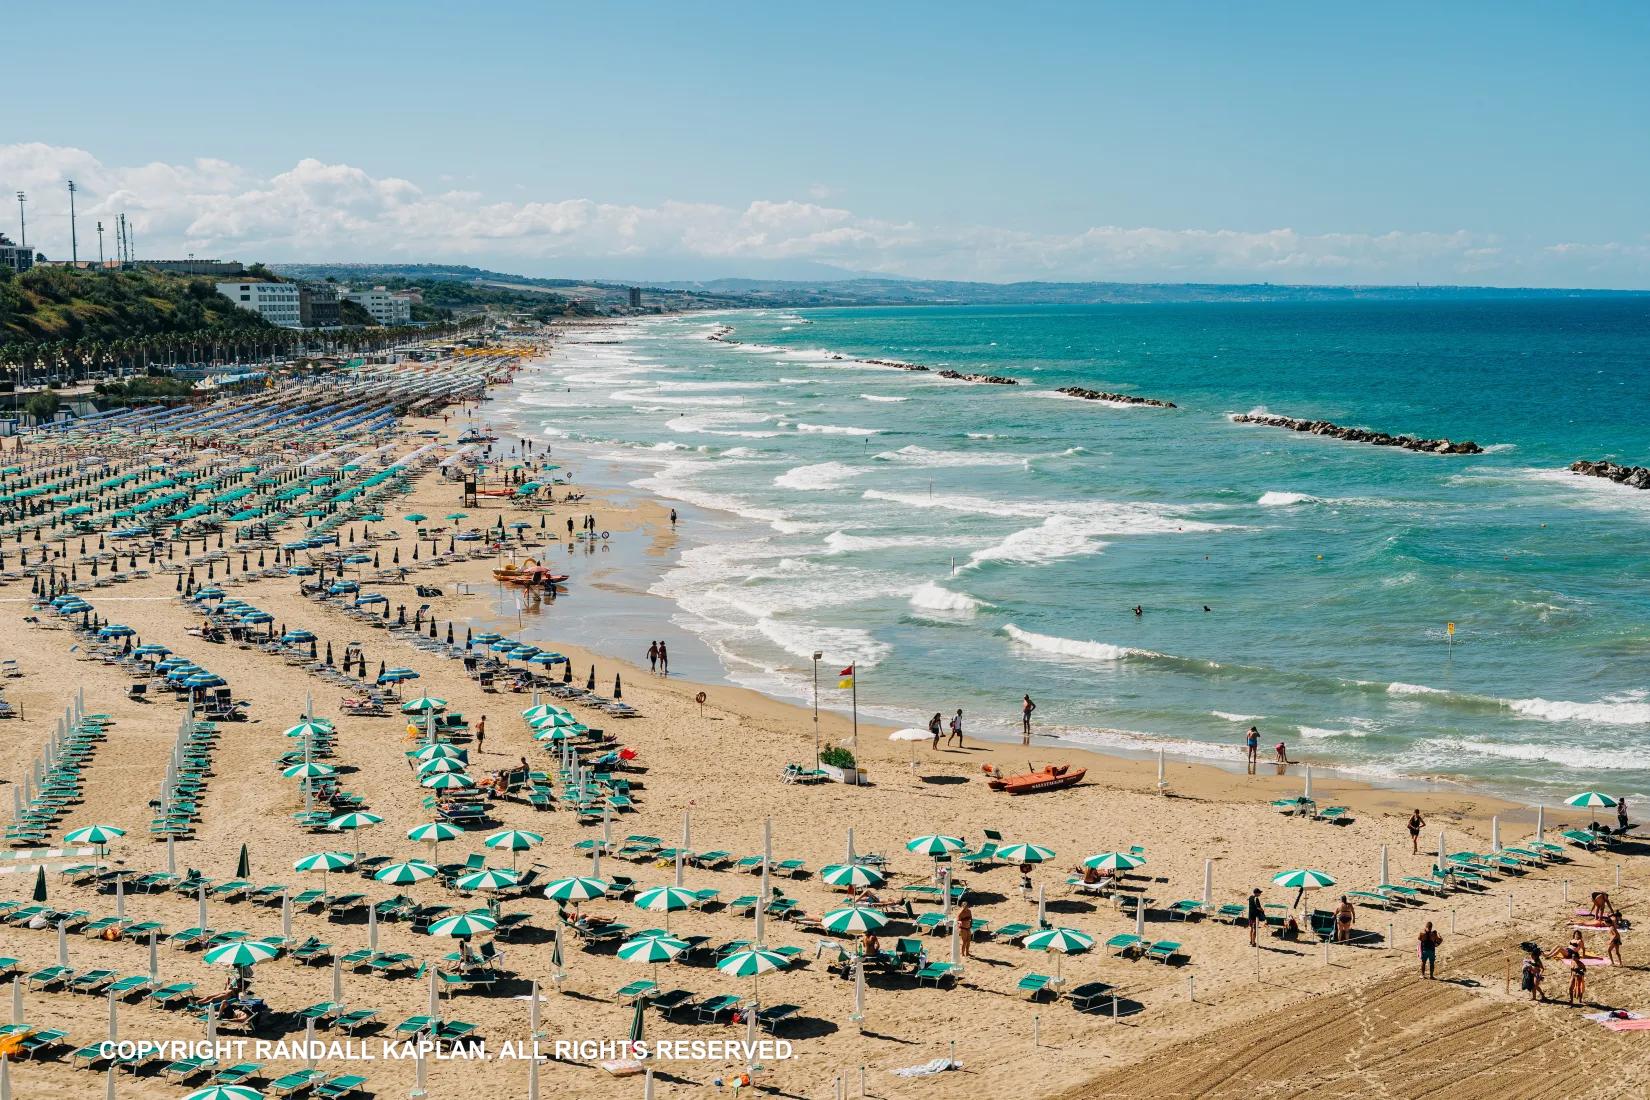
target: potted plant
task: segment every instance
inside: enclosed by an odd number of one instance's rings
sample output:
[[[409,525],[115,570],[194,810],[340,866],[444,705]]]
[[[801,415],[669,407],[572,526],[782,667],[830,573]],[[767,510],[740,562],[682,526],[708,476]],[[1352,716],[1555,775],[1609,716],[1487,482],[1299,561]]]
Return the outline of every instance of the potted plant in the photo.
[[[836,782],[854,785],[863,785],[868,782],[864,770],[857,767],[855,758],[852,752],[842,747],[830,747],[821,752],[819,758],[819,769]]]

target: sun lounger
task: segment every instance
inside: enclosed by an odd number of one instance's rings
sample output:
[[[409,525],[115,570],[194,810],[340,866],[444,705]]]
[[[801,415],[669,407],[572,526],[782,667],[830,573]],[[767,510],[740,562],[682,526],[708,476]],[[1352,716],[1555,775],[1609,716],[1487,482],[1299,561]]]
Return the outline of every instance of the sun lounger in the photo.
[[[777,1036],[781,1027],[788,1021],[799,1014],[801,1010],[799,1006],[791,1004],[782,1004],[759,1009],[757,1013],[757,1023],[763,1029]]]
[[[27,976],[25,980],[26,987],[32,989],[43,989],[58,984],[66,984],[74,978],[76,972],[68,967],[55,965],[46,967]]]
[[[1194,917],[1205,915],[1205,909],[1201,902],[1194,900],[1180,900],[1173,903],[1168,907],[1167,911],[1171,919],[1179,919],[1189,921]]]
[[[238,1063],[216,1072],[211,1079],[211,1084],[227,1086],[241,1084],[256,1077],[262,1070],[261,1064],[255,1063]]]
[[[1034,926],[1022,923],[1012,923],[998,928],[993,935],[995,941],[1010,943],[1016,943],[1035,930]]]
[[[643,998],[658,988],[657,983],[646,979],[630,982],[616,991],[614,995],[615,1000],[626,1003],[632,1003],[639,998]]]
[[[334,1100],[362,1092],[367,1080],[365,1076],[346,1074],[325,1081],[315,1086],[311,1095]]]
[[[133,975],[121,978],[113,982],[107,987],[106,992],[114,994],[118,998],[123,998],[132,993],[147,991],[153,983],[147,974],[142,975]]]
[[[175,1061],[160,1069],[161,1076],[180,1084],[209,1071],[217,1066],[217,1060],[209,1057],[191,1057]]]
[[[1117,934],[1106,941],[1105,946],[1119,956],[1128,957],[1143,953],[1147,943],[1142,937],[1131,934]]]
[[[1108,983],[1096,981],[1082,984],[1067,992],[1066,999],[1077,1011],[1086,1013],[1092,1011],[1102,1003],[1116,1001],[1115,988]]]
[[[1146,947],[1144,953],[1146,957],[1167,964],[1181,951],[1181,944],[1173,941],[1157,941]]]
[[[65,1046],[66,1032],[56,1029],[43,1029],[30,1033],[22,1039],[18,1051],[18,1056],[28,1058],[43,1057],[45,1053]]]
[[[1028,999],[1035,1001],[1045,992],[1051,992],[1050,987],[1053,982],[1053,977],[1037,973],[1029,973],[1021,978],[1017,984],[1017,991],[1028,994]]]
[[[728,994],[717,994],[697,1003],[694,1007],[696,1018],[701,1022],[715,1022],[728,1015],[742,1002],[739,996]]]
[[[284,1097],[289,1096],[313,1087],[326,1079],[326,1074],[318,1069],[305,1069],[289,1073],[273,1081],[267,1086],[269,1095]]]
[[[695,994],[688,990],[678,988],[663,993],[659,993],[649,998],[649,1005],[668,1018],[676,1011],[689,1005]]]
[[[370,1009],[345,1011],[334,1018],[333,1025],[347,1034],[352,1035],[358,1030],[366,1026],[377,1018],[377,1011]]]
[[[919,985],[931,981],[936,987],[940,987],[948,983],[954,985],[957,979],[956,967],[948,962],[932,962],[920,969],[915,976]]]
[[[172,1007],[179,1004],[186,1003],[190,1000],[196,987],[195,983],[189,982],[176,982],[155,989],[148,993],[148,999],[154,1001],[163,1007]]]

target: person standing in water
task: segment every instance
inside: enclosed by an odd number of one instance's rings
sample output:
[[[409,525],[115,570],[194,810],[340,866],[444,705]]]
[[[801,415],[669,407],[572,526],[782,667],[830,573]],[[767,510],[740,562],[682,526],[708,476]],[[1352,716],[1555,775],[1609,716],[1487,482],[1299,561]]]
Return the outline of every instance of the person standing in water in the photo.
[[[652,641],[647,651],[647,655],[650,666],[650,672],[657,674],[657,668],[659,652],[658,641]]]
[[[1253,768],[1257,761],[1259,738],[1258,727],[1252,725],[1247,731],[1245,743],[1248,764]]]
[[[668,677],[668,654],[666,644],[662,639],[658,644],[658,657],[659,675]]]
[[[1023,697],[1022,704],[1022,728],[1023,742],[1029,744],[1031,737],[1031,729],[1032,713],[1038,708],[1027,692]]]

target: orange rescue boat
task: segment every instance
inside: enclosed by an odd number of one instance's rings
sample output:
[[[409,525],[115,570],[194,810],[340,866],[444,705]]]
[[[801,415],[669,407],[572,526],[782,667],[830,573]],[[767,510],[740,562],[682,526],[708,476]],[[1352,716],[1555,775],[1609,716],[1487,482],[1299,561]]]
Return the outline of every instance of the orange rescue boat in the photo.
[[[1017,794],[1037,793],[1068,788],[1079,784],[1086,774],[1086,768],[1072,768],[1068,765],[1046,765],[1042,768],[1020,775],[1008,776],[989,763],[982,767],[988,778],[988,786],[995,791]]]

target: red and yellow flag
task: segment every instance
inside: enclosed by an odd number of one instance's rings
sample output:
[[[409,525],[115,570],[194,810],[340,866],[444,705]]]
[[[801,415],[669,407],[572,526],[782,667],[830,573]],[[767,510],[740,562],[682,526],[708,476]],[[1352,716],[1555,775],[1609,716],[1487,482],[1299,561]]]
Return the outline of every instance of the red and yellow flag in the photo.
[[[850,665],[839,673],[839,681],[838,686],[842,689],[851,689],[854,685],[854,677],[855,665]]]

